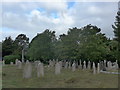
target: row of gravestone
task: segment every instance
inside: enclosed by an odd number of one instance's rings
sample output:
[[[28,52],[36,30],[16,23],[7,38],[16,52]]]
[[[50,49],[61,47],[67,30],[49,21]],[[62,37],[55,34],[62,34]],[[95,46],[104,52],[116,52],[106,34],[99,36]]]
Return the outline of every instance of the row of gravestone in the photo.
[[[100,70],[105,70],[118,69],[119,68],[117,59],[115,63],[114,61],[113,63],[110,61],[103,60],[105,61],[100,61],[99,65],[100,63]],[[85,68],[91,69],[91,65],[92,66],[90,61],[89,60],[86,66],[86,61],[83,62],[83,66],[80,59],[79,64],[78,63],[74,61],[73,63],[75,63],[76,68],[87,69]],[[70,62],[64,61],[60,61],[59,62],[61,65],[61,67],[70,68],[71,68],[72,63]],[[58,61],[52,60],[54,61],[49,60],[49,66],[47,67],[55,66],[55,63],[58,62]],[[21,62],[17,59],[16,59],[15,63],[18,63],[16,62],[20,63]],[[35,61],[36,66],[35,64],[36,67],[37,63],[40,63],[40,61]],[[2,62],[3,66],[5,65],[4,59]],[[13,62],[10,62],[11,65],[13,65]],[[21,66],[20,65],[20,67],[21,67]],[[18,61],[19,61],[19,62],[18,62]]]
[[[61,69],[63,68],[67,69],[68,68],[72,70],[73,72],[77,69],[77,65],[78,65],[76,62],[73,62],[72,64],[69,62],[65,62],[64,65],[62,61],[59,61],[55,62],[50,60],[49,63],[48,67],[53,67],[54,65],[55,69],[55,74],[59,74],[61,73]],[[102,61],[101,62],[97,64],[97,69],[94,62],[93,61],[92,66],[93,74],[100,73],[100,70],[109,70],[113,68],[116,69],[118,69],[118,66],[117,61],[113,63],[115,64],[113,65],[112,66],[113,62],[112,64],[109,60],[106,64],[106,60]],[[32,74],[32,65],[30,61],[29,63],[28,59],[25,63],[25,66],[23,68],[23,78],[30,78]],[[36,61],[34,62],[37,72],[37,77],[44,76],[44,67],[43,63],[40,62],[40,61]],[[91,63],[89,60],[87,67],[86,66],[86,61],[83,62],[83,66],[81,63],[81,60],[79,65],[78,68],[80,68],[84,70],[87,69],[91,69]],[[17,59],[16,58],[15,65],[19,68],[17,69],[22,69],[22,62]],[[11,65],[13,65],[13,62],[11,62]]]

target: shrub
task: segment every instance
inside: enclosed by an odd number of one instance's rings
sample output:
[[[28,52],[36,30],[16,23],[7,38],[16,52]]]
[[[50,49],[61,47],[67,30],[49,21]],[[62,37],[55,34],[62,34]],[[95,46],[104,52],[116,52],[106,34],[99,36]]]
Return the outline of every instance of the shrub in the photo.
[[[20,56],[18,55],[7,55],[6,57],[5,55],[3,59],[5,60],[5,64],[10,64],[10,62],[16,63],[15,62],[16,59],[20,59]]]

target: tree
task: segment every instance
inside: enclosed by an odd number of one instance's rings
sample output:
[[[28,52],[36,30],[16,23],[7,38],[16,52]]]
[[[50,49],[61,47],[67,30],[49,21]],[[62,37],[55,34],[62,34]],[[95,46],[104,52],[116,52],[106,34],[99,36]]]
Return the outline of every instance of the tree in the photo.
[[[33,38],[30,44],[29,49],[27,54],[30,58],[30,60],[41,60],[45,62],[49,59],[54,59],[54,47],[56,39],[55,35],[55,31],[49,31],[48,29],[46,30],[42,33],[41,34],[37,34],[37,36]]]
[[[58,43],[56,47],[58,48],[56,49],[59,55],[58,55],[60,59],[67,60],[80,60],[78,59],[86,60],[97,61],[105,59],[107,55],[108,52],[109,54],[109,50],[110,49],[106,48],[107,36],[106,38],[105,34],[100,33],[101,29],[96,26],[90,25],[90,24],[84,27],[79,29],[75,27],[76,28],[69,29],[68,33],[66,34],[60,35],[60,37],[57,43]]]
[[[114,36],[115,36],[114,40],[116,40],[118,44],[117,48],[116,52],[117,50],[117,57],[116,57],[119,62],[120,62],[120,11],[118,11],[116,18],[116,20],[114,24],[116,25],[112,25],[112,26],[114,30]]]
[[[14,45],[14,53],[12,54],[20,55],[21,57],[22,51],[23,49],[25,53],[27,47],[29,44],[29,38],[24,34],[20,34],[15,38]]]
[[[13,44],[13,39],[12,41],[11,37],[6,37],[4,41],[2,43],[2,57],[4,57],[4,56],[12,54],[14,49]]]

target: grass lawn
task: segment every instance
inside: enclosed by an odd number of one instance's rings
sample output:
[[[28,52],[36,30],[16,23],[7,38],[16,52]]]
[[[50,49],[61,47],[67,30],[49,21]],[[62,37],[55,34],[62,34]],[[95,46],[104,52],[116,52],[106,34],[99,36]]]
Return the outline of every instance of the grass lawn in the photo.
[[[7,66],[3,66],[3,70],[2,72],[3,76],[2,77],[2,87],[5,88],[117,88],[118,86],[118,75],[108,74],[106,74],[102,73],[93,75],[91,70],[81,70],[79,69],[74,72],[73,72],[69,69],[62,69],[61,74],[57,75],[54,74],[54,68],[51,68],[45,67],[45,76],[37,79],[36,70],[34,66],[33,69],[32,78],[28,79],[23,79],[22,77],[22,73],[23,69],[21,70],[20,70],[14,65],[5,65]]]

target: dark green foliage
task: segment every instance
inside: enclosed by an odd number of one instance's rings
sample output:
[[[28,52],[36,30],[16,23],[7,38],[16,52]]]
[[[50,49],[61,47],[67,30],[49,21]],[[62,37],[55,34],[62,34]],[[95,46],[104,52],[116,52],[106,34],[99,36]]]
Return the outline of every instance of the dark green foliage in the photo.
[[[115,37],[114,40],[116,40],[118,44],[116,48],[116,52],[113,54],[117,54],[116,59],[117,57],[117,59],[120,64],[120,11],[118,11],[116,18],[116,20],[114,24],[116,25],[112,25],[113,29],[114,29],[114,33]]]
[[[13,44],[14,46],[14,50],[13,54],[16,54],[21,56],[21,55],[23,48],[25,52],[27,47],[25,47],[29,45],[29,38],[24,34],[19,34],[16,38]]]
[[[40,60],[44,62],[45,62],[49,59],[53,59],[54,57],[54,47],[55,43],[54,43],[56,40],[55,36],[55,32],[53,31],[54,32],[47,30],[46,29],[43,33],[39,34],[35,37],[33,39],[30,44],[29,49],[27,55],[28,56],[30,57],[30,60]]]
[[[7,55],[6,57],[5,55],[3,59],[5,60],[5,64],[10,64],[10,62],[14,62],[14,64],[16,59],[20,59],[20,56],[18,55]]]
[[[62,34],[64,35],[60,35],[60,37],[57,43],[58,43],[56,47],[56,49],[58,53],[56,53],[60,59],[65,60],[80,60],[78,59],[85,60],[90,60],[96,62],[100,60],[106,59],[107,53],[109,53],[108,47],[107,49],[106,47],[107,37],[106,38],[105,34],[100,33],[101,30],[95,26],[89,25],[88,25],[84,27],[79,29],[75,27],[76,28],[69,29],[68,33],[66,34],[68,35]]]
[[[2,57],[4,57],[4,56],[12,54],[14,49],[13,44],[13,39],[12,41],[11,37],[6,37],[4,41],[2,43]]]

